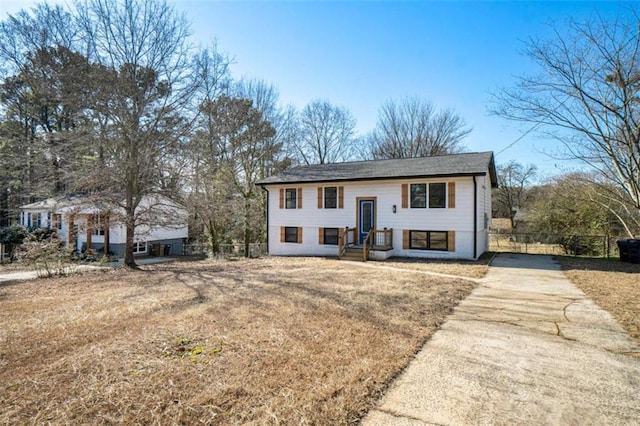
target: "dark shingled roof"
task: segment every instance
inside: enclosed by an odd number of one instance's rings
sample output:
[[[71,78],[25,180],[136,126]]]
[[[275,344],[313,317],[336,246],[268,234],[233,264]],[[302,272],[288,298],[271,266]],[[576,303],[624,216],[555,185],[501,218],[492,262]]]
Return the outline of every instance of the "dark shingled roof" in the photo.
[[[493,188],[497,186],[496,173],[492,152],[482,152],[402,159],[380,160],[297,166],[288,169],[278,174],[264,179],[257,183],[261,185],[293,183],[328,182],[345,181],[395,179],[425,177],[479,176],[489,174]]]

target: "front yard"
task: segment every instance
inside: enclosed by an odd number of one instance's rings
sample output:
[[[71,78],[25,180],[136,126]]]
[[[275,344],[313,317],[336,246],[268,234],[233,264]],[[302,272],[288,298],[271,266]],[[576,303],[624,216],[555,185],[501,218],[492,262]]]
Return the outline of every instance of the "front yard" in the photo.
[[[453,308],[475,285],[468,280],[428,276],[418,271],[401,271],[316,258],[269,258],[255,260],[190,262],[147,266],[141,271],[112,270],[75,276],[0,285],[0,423],[44,423],[229,424],[246,423],[269,424],[346,424],[357,423]],[[470,265],[466,277],[483,274],[475,265]],[[437,272],[448,272],[443,266]]]
[[[601,307],[610,313],[623,328],[633,337],[640,340],[640,265],[611,260],[582,258],[558,257],[562,268],[569,279]]]

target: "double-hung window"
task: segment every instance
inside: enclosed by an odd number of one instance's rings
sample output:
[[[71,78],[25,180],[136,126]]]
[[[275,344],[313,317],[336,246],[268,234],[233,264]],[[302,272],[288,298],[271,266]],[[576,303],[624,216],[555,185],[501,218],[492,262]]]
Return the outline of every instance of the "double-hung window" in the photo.
[[[324,208],[329,209],[336,209],[338,205],[338,188],[334,186],[335,187],[324,187]]]
[[[104,235],[105,233],[104,228],[104,224],[101,215],[98,215],[94,216],[94,235]]]
[[[410,189],[410,202],[411,200],[410,207],[413,208],[427,208],[426,199],[426,190],[427,186],[423,183],[420,184],[411,184]]]
[[[429,208],[445,208],[446,194],[446,183],[429,183],[429,193],[428,191]]]
[[[284,234],[284,242],[291,243],[297,243],[298,241],[298,228],[296,227],[285,227]]]
[[[338,245],[338,228],[324,228],[323,231],[324,235],[323,236],[323,241],[325,245]]]
[[[287,188],[285,191],[285,208],[288,209],[296,209],[297,207],[297,192],[296,188]]]
[[[144,241],[140,242],[134,242],[133,245],[133,253],[135,254],[139,254],[146,253],[147,251],[147,243]]]
[[[446,183],[442,182],[437,183],[416,183],[410,185],[410,208],[446,208]]]

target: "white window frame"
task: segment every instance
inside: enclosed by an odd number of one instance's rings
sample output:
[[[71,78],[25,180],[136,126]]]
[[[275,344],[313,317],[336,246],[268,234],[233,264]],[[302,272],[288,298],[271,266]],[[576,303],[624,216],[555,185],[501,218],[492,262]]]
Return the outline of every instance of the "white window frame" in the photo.
[[[104,236],[105,234],[104,225],[102,221],[102,216],[100,215],[95,215],[94,217],[93,230],[93,235],[100,236]]]
[[[146,254],[147,252],[147,246],[148,246],[146,241],[140,241],[138,242],[134,242],[133,245],[133,254]]]
[[[409,195],[408,193],[409,201],[409,207],[412,209],[446,209],[448,204],[448,196],[449,198],[447,182],[438,181],[436,182],[415,182],[409,184]],[[443,185],[443,204],[440,206],[436,206],[432,205],[431,200],[432,190],[432,185]],[[413,187],[419,185],[424,187],[424,205],[415,205],[413,197]]]

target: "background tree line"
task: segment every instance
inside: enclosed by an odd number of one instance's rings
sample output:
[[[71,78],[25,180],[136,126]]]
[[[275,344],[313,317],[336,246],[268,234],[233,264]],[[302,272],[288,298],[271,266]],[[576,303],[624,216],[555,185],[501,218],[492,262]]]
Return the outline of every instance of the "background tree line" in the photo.
[[[493,226],[495,230],[504,232],[527,233],[569,237],[574,235],[585,236],[629,236],[635,219],[633,209],[615,204],[607,204],[611,199],[602,196],[609,184],[605,182],[594,172],[569,172],[549,178],[538,180],[537,169],[532,165],[525,165],[512,161],[498,167],[498,179],[499,187],[493,190],[492,217],[508,219],[508,227]],[[610,187],[609,191],[613,192],[616,188]]]
[[[70,192],[90,193],[120,206],[125,213],[128,247],[125,262],[133,266],[133,230],[143,219],[137,206],[145,195],[162,194],[186,205],[191,212],[193,236],[203,237],[214,252],[221,243],[265,240],[264,195],[254,183],[293,164],[317,164],[358,159],[402,158],[463,152],[462,142],[472,129],[452,109],[439,109],[420,96],[385,101],[379,108],[376,127],[366,135],[357,134],[355,119],[347,109],[323,99],[315,99],[301,109],[281,104],[276,86],[264,81],[233,78],[231,58],[215,46],[193,47],[188,20],[163,0],[79,0],[71,6],[51,6],[45,2],[5,18],[0,24],[0,227],[16,220],[19,205]],[[558,178],[548,187],[559,187],[559,195],[577,194],[595,213],[605,211],[630,236],[640,230],[640,138],[638,93],[640,89],[638,15],[626,9],[613,23],[598,19],[571,25],[548,40],[531,39],[525,52],[540,69],[539,75],[521,77],[515,87],[502,89],[495,94],[493,112],[509,119],[529,123],[564,147],[566,156],[586,163],[588,172]],[[502,194],[508,215],[532,193],[523,190],[533,168],[509,164],[502,166],[501,176],[512,172],[504,186],[513,192]],[[562,205],[559,201],[548,204],[547,210]]]

